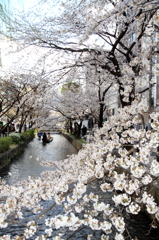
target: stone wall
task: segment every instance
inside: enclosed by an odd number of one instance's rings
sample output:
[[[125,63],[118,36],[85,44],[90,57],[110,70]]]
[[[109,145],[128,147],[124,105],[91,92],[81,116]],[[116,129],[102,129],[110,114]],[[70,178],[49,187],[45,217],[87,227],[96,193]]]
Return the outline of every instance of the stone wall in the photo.
[[[82,143],[81,143],[77,140],[70,136],[71,135],[65,134],[63,132],[63,135],[74,147],[78,150],[82,149],[83,145]]]
[[[33,140],[32,136],[31,138],[27,138],[24,142],[20,143],[19,145],[14,147],[14,148],[8,150],[7,152],[0,154],[0,169],[1,169],[11,163],[12,159],[16,156],[21,152],[23,151],[26,146],[26,144],[27,144],[32,140]]]

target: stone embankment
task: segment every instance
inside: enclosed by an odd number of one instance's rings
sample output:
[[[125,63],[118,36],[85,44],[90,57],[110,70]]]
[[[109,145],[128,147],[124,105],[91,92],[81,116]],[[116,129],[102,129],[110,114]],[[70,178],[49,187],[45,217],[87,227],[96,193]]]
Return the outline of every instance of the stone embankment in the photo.
[[[83,145],[83,144],[74,138],[72,137],[68,134],[63,133],[63,135],[74,147],[78,150],[82,149]]]
[[[22,152],[28,143],[33,140],[33,137],[30,137],[28,138],[23,142],[16,146],[8,150],[7,152],[0,154],[0,169],[1,169],[11,163],[12,159],[16,156],[21,152]]]

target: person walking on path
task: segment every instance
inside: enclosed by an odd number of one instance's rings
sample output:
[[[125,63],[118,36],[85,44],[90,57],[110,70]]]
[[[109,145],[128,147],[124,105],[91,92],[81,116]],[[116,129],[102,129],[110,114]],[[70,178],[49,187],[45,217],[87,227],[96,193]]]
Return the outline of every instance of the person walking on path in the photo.
[[[84,124],[82,130],[82,136],[85,136],[87,132],[87,128]]]

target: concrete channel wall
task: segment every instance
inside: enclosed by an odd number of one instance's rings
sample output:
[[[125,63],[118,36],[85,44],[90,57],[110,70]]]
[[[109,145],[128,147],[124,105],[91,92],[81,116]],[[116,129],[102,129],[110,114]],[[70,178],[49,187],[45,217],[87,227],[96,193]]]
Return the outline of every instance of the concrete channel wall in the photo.
[[[13,148],[8,150],[7,152],[0,154],[0,169],[1,169],[11,163],[12,159],[16,156],[21,152],[22,152],[28,143],[34,139],[31,137],[28,138],[23,142]]]
[[[69,135],[64,133],[62,133],[65,138],[78,150],[82,149],[83,145],[81,142],[80,144],[80,142]]]

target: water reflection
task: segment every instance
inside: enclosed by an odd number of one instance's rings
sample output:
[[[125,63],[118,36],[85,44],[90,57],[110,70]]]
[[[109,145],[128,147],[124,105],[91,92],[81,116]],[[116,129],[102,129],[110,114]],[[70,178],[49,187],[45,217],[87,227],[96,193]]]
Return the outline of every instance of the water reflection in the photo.
[[[13,184],[22,179],[24,179],[28,177],[28,176],[32,176],[36,177],[39,176],[42,171],[46,170],[50,170],[50,168],[41,166],[40,162],[45,160],[54,161],[58,161],[66,158],[68,156],[66,155],[76,154],[77,152],[76,148],[70,144],[66,138],[59,134],[52,134],[51,136],[53,137],[53,141],[45,145],[43,145],[42,141],[36,138],[27,145],[23,152],[16,157],[14,159],[10,165],[5,168],[1,170],[0,175],[4,179],[6,180],[8,184]],[[7,172],[11,172],[11,176],[9,177]]]

